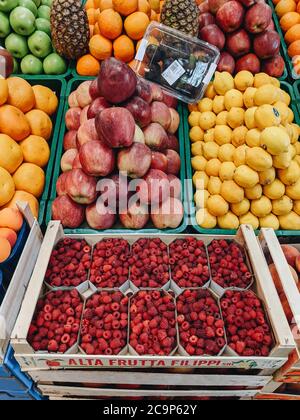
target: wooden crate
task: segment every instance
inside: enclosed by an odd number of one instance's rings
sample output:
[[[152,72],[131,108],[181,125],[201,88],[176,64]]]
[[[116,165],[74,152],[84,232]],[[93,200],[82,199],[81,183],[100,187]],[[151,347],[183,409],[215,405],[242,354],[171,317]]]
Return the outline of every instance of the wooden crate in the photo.
[[[264,302],[273,331],[276,345],[269,357],[256,357],[250,358],[234,357],[227,351],[220,357],[187,357],[178,355],[163,357],[136,356],[127,354],[120,356],[90,356],[83,354],[59,354],[35,353],[27,341],[27,334],[43,284],[44,277],[52,250],[58,241],[66,237],[59,222],[50,222],[16,325],[12,335],[11,343],[15,351],[15,356],[23,370],[33,378],[41,392],[52,397],[81,397],[120,396],[169,396],[217,396],[250,397],[256,395],[258,391],[270,382],[272,373],[284,364],[295,347],[292,336],[263,255],[252,228],[248,226],[242,226],[236,237],[232,236],[215,237],[202,235],[192,235],[208,244],[214,239],[236,239],[247,249],[256,280],[255,291]],[[92,246],[105,237],[118,237],[118,235],[67,235],[72,238],[85,239]],[[156,235],[121,235],[131,243],[142,237],[152,238]],[[162,235],[161,239],[168,244],[176,239],[191,235]],[[144,389],[128,389],[121,384],[136,386],[144,385]],[[118,384],[119,388],[112,386]]]
[[[274,378],[276,382],[295,383],[300,383],[300,294],[290,271],[279,241],[272,229],[262,229],[259,239],[264,254],[270,256],[276,268],[279,277],[281,281],[284,293],[288,301],[289,305],[294,317],[294,323],[291,328],[293,337],[295,342],[295,349],[290,355],[286,364],[278,370]],[[291,238],[290,244],[294,246],[300,250],[300,243],[293,243],[296,238]]]
[[[0,365],[3,364],[4,359],[15,323],[32,273],[43,241],[43,236],[38,223],[33,217],[28,205],[20,202],[18,206],[23,215],[30,227],[30,232],[27,241],[4,298],[0,307]]]

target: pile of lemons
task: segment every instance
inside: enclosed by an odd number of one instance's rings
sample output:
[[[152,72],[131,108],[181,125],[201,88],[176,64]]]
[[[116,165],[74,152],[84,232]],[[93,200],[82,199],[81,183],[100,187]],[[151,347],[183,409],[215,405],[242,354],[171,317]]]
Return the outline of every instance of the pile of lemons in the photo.
[[[212,229],[217,226],[223,229],[236,229],[242,224],[250,224],[255,229],[266,227],[275,229],[300,230],[300,146],[298,142],[300,127],[294,123],[294,113],[289,107],[292,99],[280,86],[280,81],[263,73],[253,75],[247,71],[241,71],[234,78],[227,72],[216,72],[214,81],[209,85],[204,98],[197,104],[189,106],[190,113],[189,117],[193,175],[193,181],[196,191],[194,198],[197,209],[196,218],[198,225],[205,229]]]

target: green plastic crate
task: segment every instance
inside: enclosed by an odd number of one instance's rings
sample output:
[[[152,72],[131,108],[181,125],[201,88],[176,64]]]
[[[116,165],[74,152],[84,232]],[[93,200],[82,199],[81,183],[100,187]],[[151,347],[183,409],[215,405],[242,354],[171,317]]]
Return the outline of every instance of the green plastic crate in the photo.
[[[284,39],[284,35],[280,25],[278,17],[276,13],[274,5],[272,1],[273,0],[267,0],[267,2],[272,9],[273,20],[275,24],[275,28],[277,33],[280,35],[281,43],[281,52],[282,56],[284,59],[286,66],[288,69],[289,76],[293,79],[298,79],[299,77],[300,76],[296,74],[294,70],[292,61],[288,54],[288,48],[286,43]],[[287,72],[285,67],[285,72],[283,76],[279,79],[282,80],[286,80],[287,76]]]
[[[67,85],[65,81],[54,78],[44,79],[46,78],[38,78],[22,77],[25,79],[33,86],[36,85],[42,85],[49,88],[56,93],[59,100],[58,108],[55,114],[51,117],[53,124],[53,132],[51,137],[49,141],[49,145],[51,150],[49,161],[45,173],[45,185],[43,194],[40,200],[39,223],[42,224],[44,220],[46,207],[46,202],[50,195],[50,191],[51,181],[55,160],[57,147],[59,136],[65,101],[65,97]]]
[[[19,73],[17,74],[12,74],[13,77],[18,77],[27,79],[29,78],[32,80],[42,80],[40,79],[49,80],[56,79],[63,80],[70,79],[72,76],[72,68],[71,64],[66,65],[68,66],[67,70],[65,73],[58,75],[48,75],[44,74],[38,75],[31,75]]]
[[[300,79],[294,83],[293,88],[295,97],[295,101],[299,115],[300,115]]]
[[[187,221],[185,216],[180,226],[176,229],[170,229],[162,230],[156,229],[150,222],[144,230],[133,230],[125,229],[120,223],[116,223],[116,227],[108,230],[94,230],[88,227],[87,223],[84,223],[80,228],[74,229],[65,229],[66,234],[99,234],[99,232],[109,234],[136,234],[140,233],[145,234],[153,234],[168,233],[173,234],[182,233],[187,228]],[[66,131],[66,127],[64,117],[68,109],[69,109],[68,100],[66,100],[61,127],[56,155],[56,159],[54,169],[52,180],[52,184],[49,201],[47,206],[46,215],[46,224],[48,224],[51,219],[52,209],[52,203],[56,196],[56,182],[61,172],[60,163],[63,152],[63,141]],[[185,167],[185,156],[184,133],[184,126],[183,111],[184,107],[180,104],[178,110],[180,114],[181,123],[179,129],[178,136],[180,144],[180,155],[182,164],[181,167],[180,178],[182,182],[182,194],[185,198],[185,180],[186,176]],[[66,98],[68,98],[69,94],[73,91],[84,81],[95,79],[92,77],[78,77],[73,79],[69,82],[67,87]]]
[[[188,121],[189,112],[187,107],[184,107],[184,121],[185,125],[184,127],[186,150],[186,161],[187,169],[186,167],[188,188],[187,195],[187,200],[188,200],[190,209],[195,209],[194,200],[194,194],[195,190],[193,184],[192,178],[193,174],[193,169],[191,165],[191,151],[189,135],[189,131],[190,129]],[[211,229],[203,229],[198,225],[196,221],[195,214],[191,213],[189,223],[197,232],[201,234],[212,235],[235,235],[237,231],[235,230],[229,230],[217,228]],[[296,106],[295,97],[292,86],[286,82],[282,81],[281,84],[281,88],[287,92],[288,92],[291,97],[292,101],[290,105],[295,115],[295,122],[299,125],[300,120],[297,108]],[[287,231],[279,230],[275,232],[279,236],[296,236],[300,235],[300,231]]]

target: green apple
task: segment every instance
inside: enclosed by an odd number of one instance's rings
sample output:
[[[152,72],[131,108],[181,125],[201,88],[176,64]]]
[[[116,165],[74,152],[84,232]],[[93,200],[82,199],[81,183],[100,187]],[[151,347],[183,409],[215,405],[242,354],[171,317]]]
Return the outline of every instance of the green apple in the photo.
[[[0,12],[0,38],[4,38],[6,37],[10,34],[11,30],[10,26],[9,19],[3,12]]]
[[[37,7],[33,1],[31,0],[19,0],[19,6],[25,7],[26,8],[30,10],[34,15],[36,17],[38,12]]]
[[[5,43],[5,48],[16,58],[22,58],[27,55],[29,51],[26,38],[20,35],[13,33],[6,38]]]
[[[39,8],[41,4],[41,0],[33,0],[37,8]]]
[[[54,0],[42,0],[41,4],[47,6],[51,8],[53,1]]]
[[[37,18],[35,23],[36,25],[37,30],[40,31],[44,32],[50,36],[51,36],[51,26],[49,21],[45,19],[41,18]]]
[[[18,61],[14,58],[13,59],[14,64],[13,71],[14,74],[18,74],[19,72],[19,65]]]
[[[28,38],[28,46],[30,50],[33,55],[39,58],[44,58],[48,56],[53,51],[52,46],[51,38],[44,32],[40,31],[36,31],[35,33]]]
[[[19,2],[19,0],[0,0],[0,11],[3,12],[9,13],[12,10],[18,6]]]
[[[17,34],[25,36],[31,35],[34,32],[35,28],[35,17],[33,13],[28,9],[24,7],[18,7],[12,11],[10,15],[10,23],[13,29]]]
[[[39,18],[43,18],[49,20],[50,22],[50,14],[51,10],[50,7],[43,5],[38,8],[38,16]]]
[[[21,69],[23,74],[25,74],[36,75],[43,74],[43,65],[42,61],[38,58],[32,55],[27,55],[22,59],[21,64]]]
[[[65,61],[62,57],[55,53],[52,53],[45,59],[43,65],[45,74],[50,75],[57,75],[64,74],[67,70],[67,66]]]

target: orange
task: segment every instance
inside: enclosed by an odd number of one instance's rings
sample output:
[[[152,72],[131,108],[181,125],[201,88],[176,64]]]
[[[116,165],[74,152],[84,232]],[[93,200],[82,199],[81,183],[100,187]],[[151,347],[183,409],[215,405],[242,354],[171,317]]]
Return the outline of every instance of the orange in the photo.
[[[300,55],[293,57],[293,62],[294,70],[297,75],[300,75]]]
[[[87,12],[88,20],[90,25],[95,25],[96,22],[95,9],[89,9],[85,12]]]
[[[0,168],[0,207],[3,206],[9,202],[12,198],[15,192],[15,185],[12,177],[7,170],[1,167]]]
[[[300,4],[298,1],[297,5],[297,9],[296,9],[299,14],[300,12]]]
[[[294,0],[282,0],[277,4],[275,9],[277,14],[279,17],[280,18],[284,16],[287,13],[296,11],[296,4]]]
[[[143,12],[148,15],[149,19],[151,15],[151,8],[149,2],[146,0],[138,0],[138,11]]]
[[[12,248],[15,244],[17,240],[17,235],[15,231],[11,229],[7,228],[1,228],[0,226],[0,238],[4,238],[8,240]]]
[[[114,52],[114,56],[118,59],[126,63],[132,61],[135,55],[135,47],[133,42],[130,38],[125,35],[122,35],[114,41],[113,46]]]
[[[44,138],[37,136],[31,135],[26,139],[22,142],[20,144],[24,159],[24,162],[32,163],[42,168],[47,165],[50,157],[50,150],[49,146],[47,142]]]
[[[113,5],[112,0],[100,0],[100,2],[99,6],[101,13],[104,10],[108,9],[112,9],[113,7]]]
[[[90,9],[94,9],[95,7],[95,5],[94,0],[87,0],[86,5],[85,3],[85,8],[86,10]]]
[[[19,201],[22,202],[28,203],[29,206],[34,217],[38,218],[39,208],[39,203],[37,199],[31,194],[25,191],[23,191],[17,190],[14,195],[12,199],[9,203],[6,204],[5,208],[17,209],[16,203]]]
[[[299,23],[300,23],[300,15],[296,12],[290,12],[286,14],[280,19],[280,25],[283,31],[285,32],[289,30],[290,28]]]
[[[34,108],[35,104],[35,99],[33,90],[30,84],[25,80],[17,77],[7,78],[9,93],[8,97],[7,104],[14,106],[20,110],[25,113],[29,111]]]
[[[31,129],[29,124],[23,112],[17,108],[13,106],[8,105],[0,106],[0,133],[6,134],[14,139],[14,140],[19,141],[23,140],[31,134]]]
[[[30,163],[23,163],[18,169],[13,176],[14,183],[17,190],[22,190],[28,192],[38,198],[42,195],[44,189],[45,183],[45,175],[43,170],[38,166],[34,164]]]
[[[3,105],[7,101],[9,93],[7,80],[3,79],[0,79],[0,105]]]
[[[20,145],[16,142],[10,137],[4,134],[0,134],[0,166],[7,170],[11,174],[15,172],[18,167],[22,164],[23,160],[23,154]]]
[[[141,12],[135,12],[126,18],[124,24],[125,29],[127,34],[130,38],[134,40],[138,40],[142,39],[148,26],[150,22],[150,21],[148,17],[145,13]]]
[[[96,23],[94,27],[93,34],[94,35],[100,35],[100,31],[98,23]]]
[[[23,217],[19,210],[17,209],[5,208],[0,211],[0,226],[3,228],[7,228],[12,229],[16,232],[18,232],[21,228],[23,224]]]
[[[297,40],[290,44],[289,48],[288,49],[288,53],[291,58],[295,57],[296,56],[300,55],[300,40]]]
[[[123,22],[121,17],[119,13],[111,9],[107,9],[107,10],[102,11],[98,19],[98,23],[101,35],[111,40],[113,40],[120,36],[122,32],[123,28]]]
[[[39,110],[32,110],[26,114],[26,118],[31,128],[31,134],[36,135],[42,137],[47,140],[49,140],[51,136],[52,132],[53,125],[51,120],[49,116],[44,112]]]
[[[77,73],[82,76],[96,76],[99,74],[100,68],[100,64],[98,60],[91,55],[89,54],[88,54],[78,59],[77,64]]]
[[[90,37],[91,38],[94,34],[94,25],[89,25]]]
[[[113,48],[112,42],[101,35],[94,35],[91,39],[89,45],[90,51],[93,56],[99,60],[104,60],[112,56],[112,52]]]
[[[158,15],[155,11],[151,9],[151,13],[150,18],[151,21],[157,21],[157,22],[159,21],[158,16]]]
[[[112,0],[113,5],[114,9],[122,15],[125,16],[127,16],[135,12],[138,8],[138,0]]]
[[[12,249],[12,248],[8,240],[5,238],[0,237],[0,263],[5,262],[9,257],[11,253]]]
[[[58,105],[58,99],[56,95],[52,90],[47,87],[40,85],[35,85],[34,87],[33,85],[33,90],[35,98],[35,104],[36,102],[35,108],[40,110],[43,111],[50,116],[54,114],[56,112]]]
[[[290,44],[294,42],[295,41],[300,40],[300,23],[298,23],[290,28],[286,33],[284,38],[287,43]]]

